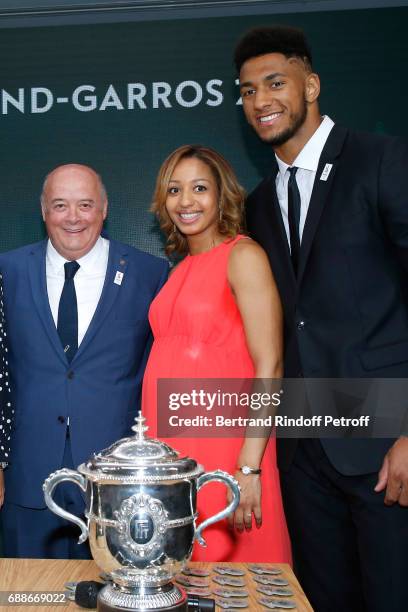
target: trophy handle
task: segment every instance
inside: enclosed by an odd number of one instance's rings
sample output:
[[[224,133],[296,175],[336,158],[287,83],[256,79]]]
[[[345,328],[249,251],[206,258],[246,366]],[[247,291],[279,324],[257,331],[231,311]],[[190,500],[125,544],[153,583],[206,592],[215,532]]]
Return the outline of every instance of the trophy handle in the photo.
[[[78,517],[66,511],[55,503],[52,497],[53,491],[58,484],[64,481],[71,481],[78,485],[85,493],[86,491],[87,485],[85,477],[76,471],[64,468],[51,474],[44,482],[43,487],[45,502],[48,507],[51,511],[65,519],[74,523],[79,526],[81,530],[81,534],[78,541],[78,544],[85,542],[88,537],[88,528],[84,522]]]
[[[232,500],[226,508],[218,513],[202,522],[196,530],[193,538],[198,541],[200,545],[205,547],[206,543],[201,534],[204,529],[210,525],[216,523],[235,511],[240,501],[240,488],[236,479],[226,472],[219,470],[214,470],[216,471],[206,473],[200,476],[197,481],[197,491],[199,491],[201,487],[211,481],[222,482],[228,486],[233,496]]]

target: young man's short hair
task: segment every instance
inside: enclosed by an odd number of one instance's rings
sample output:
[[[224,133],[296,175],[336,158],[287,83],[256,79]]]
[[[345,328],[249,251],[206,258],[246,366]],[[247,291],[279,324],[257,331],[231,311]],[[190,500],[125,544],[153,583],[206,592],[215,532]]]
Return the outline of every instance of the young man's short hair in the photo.
[[[288,58],[293,57],[297,57],[303,61],[308,69],[312,70],[312,54],[304,33],[301,29],[293,27],[276,25],[276,26],[254,28],[248,31],[240,40],[235,50],[234,59],[238,74],[242,66],[247,60],[263,55],[271,53],[280,53],[284,55]]]

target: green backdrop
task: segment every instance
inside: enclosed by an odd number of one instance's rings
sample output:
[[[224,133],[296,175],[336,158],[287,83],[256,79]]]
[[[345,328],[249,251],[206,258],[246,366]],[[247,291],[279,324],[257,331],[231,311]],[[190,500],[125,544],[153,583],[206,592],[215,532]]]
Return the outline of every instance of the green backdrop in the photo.
[[[8,29],[0,30],[0,250],[7,250],[44,237],[39,208],[39,194],[45,173],[61,163],[74,162],[90,164],[102,174],[110,196],[108,230],[111,236],[157,254],[163,254],[158,230],[148,210],[157,170],[165,156],[178,145],[197,142],[215,147],[232,162],[243,185],[250,190],[268,170],[271,150],[257,140],[245,123],[241,107],[236,105],[238,95],[232,61],[233,50],[239,35],[251,26],[273,22],[288,23],[305,28],[313,47],[316,68],[322,79],[321,109],[339,122],[360,129],[408,135],[406,62],[408,57],[408,8],[270,16],[243,17],[84,26]],[[137,83],[147,88],[144,98],[128,100],[128,86]],[[171,90],[165,102],[157,100],[157,92]],[[76,106],[87,110],[78,110],[71,100],[76,92]],[[139,85],[130,88],[135,92],[144,90]],[[88,98],[92,86],[96,99]]]
[[[157,170],[164,157],[177,146],[190,142],[198,142],[215,147],[232,162],[243,185],[250,190],[267,171],[272,152],[253,135],[243,119],[241,107],[236,105],[238,94],[232,60],[234,46],[240,34],[253,25],[276,22],[293,24],[305,28],[313,47],[316,68],[322,79],[321,109],[339,122],[360,129],[408,135],[408,126],[405,120],[408,87],[406,77],[408,8],[266,16],[201,19],[1,30],[0,40],[0,202],[1,208],[0,251],[40,239],[44,235],[38,201],[44,175],[58,164],[73,161],[92,165],[102,174],[110,196],[109,235],[157,254],[162,253],[159,233],[148,210]],[[128,100],[128,84],[141,84],[147,89],[143,98]],[[164,90],[171,90],[164,103],[153,94]],[[130,85],[134,94],[144,89],[139,85]]]

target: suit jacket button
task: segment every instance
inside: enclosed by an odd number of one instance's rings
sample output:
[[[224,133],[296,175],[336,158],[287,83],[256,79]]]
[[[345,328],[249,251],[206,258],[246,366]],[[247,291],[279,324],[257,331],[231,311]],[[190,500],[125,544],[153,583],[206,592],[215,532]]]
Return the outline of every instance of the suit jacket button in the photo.
[[[305,327],[305,322],[302,320],[297,322],[297,329],[299,330],[303,330]]]
[[[72,380],[74,377],[74,373],[73,371],[69,371],[67,374],[67,378],[70,380]]]
[[[61,415],[57,417],[58,422],[62,424],[65,423],[65,417]]]

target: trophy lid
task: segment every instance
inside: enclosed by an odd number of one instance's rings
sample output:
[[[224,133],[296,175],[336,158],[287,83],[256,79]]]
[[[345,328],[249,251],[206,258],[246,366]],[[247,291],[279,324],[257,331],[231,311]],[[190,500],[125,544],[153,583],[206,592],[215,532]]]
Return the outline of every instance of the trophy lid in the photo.
[[[120,439],[107,448],[94,454],[88,462],[77,469],[91,480],[99,482],[106,481],[114,481],[139,484],[169,480],[191,479],[200,475],[205,471],[194,459],[187,457],[179,458],[179,452],[160,440],[146,437],[145,433],[149,428],[144,424],[146,419],[139,413],[132,428],[136,435]]]

